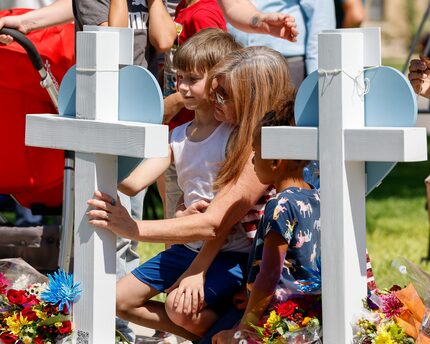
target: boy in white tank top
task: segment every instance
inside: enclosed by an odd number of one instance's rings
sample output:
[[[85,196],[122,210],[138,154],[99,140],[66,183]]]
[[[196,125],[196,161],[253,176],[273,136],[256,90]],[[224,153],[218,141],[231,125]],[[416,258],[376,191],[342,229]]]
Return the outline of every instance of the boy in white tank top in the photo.
[[[212,185],[218,173],[219,166],[224,159],[228,141],[235,126],[217,121],[214,116],[214,105],[212,100],[208,98],[205,89],[207,73],[214,65],[230,52],[241,48],[228,33],[218,29],[205,29],[196,34],[179,47],[174,57],[173,62],[177,71],[177,87],[184,99],[185,108],[195,111],[195,119],[176,128],[171,133],[168,157],[148,159],[139,165],[118,187],[120,191],[131,196],[151,184],[173,163],[176,167],[179,185],[184,194],[184,208],[189,207],[192,203],[202,200],[210,202],[215,195]],[[238,224],[229,234],[225,243],[208,242],[208,255],[200,255],[199,259],[205,267],[195,279],[195,289],[194,296],[198,302],[193,302],[193,309],[183,309],[187,314],[194,313],[207,305],[216,310],[221,300],[227,298],[241,287],[251,245],[243,227]],[[186,271],[204,244],[203,240],[182,245],[175,245],[143,264],[132,272],[133,276],[157,292],[170,291],[177,281]],[[202,328],[202,336],[208,328]],[[179,303],[184,306],[182,298]],[[215,310],[212,316],[217,317]]]

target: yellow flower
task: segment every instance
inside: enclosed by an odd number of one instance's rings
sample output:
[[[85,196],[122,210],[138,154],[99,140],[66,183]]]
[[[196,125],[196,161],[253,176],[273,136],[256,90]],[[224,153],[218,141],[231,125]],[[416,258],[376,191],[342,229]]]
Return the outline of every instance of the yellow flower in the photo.
[[[310,317],[305,317],[303,320],[301,325],[303,326],[307,326],[311,319]]]
[[[57,327],[58,328],[62,326],[62,322],[56,322],[54,323],[55,327]]]
[[[294,322],[290,321],[288,321],[287,324],[289,331],[292,332],[296,331],[300,329],[300,326]]]
[[[281,317],[275,312],[277,311],[272,310],[270,313],[269,318],[267,320],[266,324],[270,325],[271,326],[277,325],[281,320]]]
[[[14,335],[18,335],[20,332],[23,326],[33,323],[30,321],[28,321],[26,317],[20,316],[20,314],[16,313],[13,314],[13,315],[7,318],[6,319],[6,323],[9,328],[9,331],[13,333]]]
[[[387,329],[383,329],[377,336],[375,339],[375,344],[396,344],[396,342],[392,340],[390,333],[385,330]]]
[[[34,309],[36,310],[34,310],[36,314],[39,319],[46,320],[47,318],[47,314],[44,312],[40,310]]]

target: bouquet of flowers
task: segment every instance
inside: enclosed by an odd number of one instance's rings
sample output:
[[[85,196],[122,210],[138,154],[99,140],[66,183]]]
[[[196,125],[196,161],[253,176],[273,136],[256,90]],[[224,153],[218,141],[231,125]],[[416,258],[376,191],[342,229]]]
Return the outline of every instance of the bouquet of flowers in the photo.
[[[426,343],[430,344],[430,339],[428,315],[428,310],[422,300],[426,300],[428,297],[421,297],[414,285],[416,285],[428,296],[428,282],[423,284],[423,278],[427,280],[429,276],[410,262],[402,258],[397,261],[397,263],[401,262],[399,269],[402,274],[408,274],[414,284],[410,283],[407,287],[403,288],[396,285],[389,289],[381,290],[377,289],[369,293],[368,297],[363,302],[363,309],[360,314],[356,315],[352,322],[354,338],[354,343],[359,344],[380,344],[384,343],[395,344]]]
[[[49,276],[48,283],[35,283],[19,288],[17,282],[14,283],[6,277],[4,273],[0,272],[0,343],[8,344],[12,343],[17,344],[26,344],[33,343],[38,344],[57,343],[62,341],[72,333],[72,327],[70,311],[72,304],[80,292],[78,285],[73,283],[73,276],[62,271],[58,271]],[[29,280],[25,276],[21,276],[21,281]]]
[[[251,325],[255,330],[261,342],[270,344],[293,343],[319,343],[321,335],[320,306],[320,296],[317,301],[314,294],[309,297],[290,299],[286,302],[275,305],[274,309],[270,311],[269,317],[263,320],[261,326]],[[309,311],[306,309],[312,309]]]

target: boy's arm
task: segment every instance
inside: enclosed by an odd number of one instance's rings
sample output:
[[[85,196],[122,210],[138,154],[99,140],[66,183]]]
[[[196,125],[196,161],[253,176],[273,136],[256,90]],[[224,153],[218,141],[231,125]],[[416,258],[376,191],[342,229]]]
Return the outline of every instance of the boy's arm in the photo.
[[[141,163],[131,172],[129,176],[125,178],[122,182],[118,184],[118,190],[127,195],[133,196],[156,181],[157,178],[164,173],[164,171],[170,166],[172,154],[169,146],[168,157],[162,158],[152,158],[146,159]]]
[[[260,270],[253,285],[248,303],[245,312],[239,325],[238,329],[252,329],[248,323],[257,324],[261,318],[269,304],[275,291],[281,275],[286,254],[287,253],[288,245],[286,241],[278,232],[270,231],[266,236],[264,240],[263,256],[261,261]]]
[[[125,0],[112,0],[110,1],[108,21],[108,26],[117,27],[128,27],[128,8],[127,1]]]
[[[156,49],[157,51],[162,52],[169,50],[172,46],[177,36],[176,28],[175,24],[172,19],[168,13],[166,8],[162,0],[148,0],[149,12],[148,30],[149,34],[149,39],[151,43]]]

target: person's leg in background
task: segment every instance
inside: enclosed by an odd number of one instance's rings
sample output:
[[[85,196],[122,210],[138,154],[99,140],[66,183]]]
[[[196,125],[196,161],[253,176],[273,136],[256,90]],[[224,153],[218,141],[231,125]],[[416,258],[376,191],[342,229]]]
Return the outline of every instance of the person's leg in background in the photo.
[[[116,274],[117,280],[118,280],[139,266],[140,262],[140,257],[136,250],[139,242],[119,237],[117,239],[116,266],[117,264]],[[119,192],[121,202],[130,212],[133,218],[141,221],[143,212],[143,202],[147,190],[145,189],[135,196],[133,197],[129,197]],[[135,338],[135,335],[129,326],[129,322],[116,317],[116,329],[124,335],[129,341],[134,342]]]

